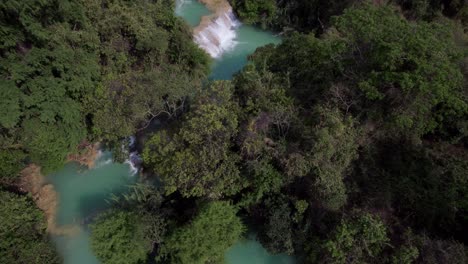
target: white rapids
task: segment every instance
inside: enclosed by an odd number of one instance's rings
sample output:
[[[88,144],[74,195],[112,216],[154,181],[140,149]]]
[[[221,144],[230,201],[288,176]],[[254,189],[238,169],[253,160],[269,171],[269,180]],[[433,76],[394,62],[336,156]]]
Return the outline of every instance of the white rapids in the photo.
[[[132,176],[136,175],[139,171],[142,161],[142,160],[137,150],[134,151],[130,152],[128,157],[125,161],[124,163],[128,164],[130,168],[130,172]],[[136,146],[135,147],[136,141],[136,137],[131,135],[128,139],[128,148],[132,150],[134,150]],[[125,149],[125,145],[123,143],[122,148]]]
[[[236,36],[237,36],[236,31],[241,24],[239,20],[235,16],[231,9],[214,16],[207,17],[205,18],[211,20],[206,24],[202,22],[197,30],[195,30],[194,38],[195,42],[213,58],[219,58],[224,53],[233,49],[237,45]]]

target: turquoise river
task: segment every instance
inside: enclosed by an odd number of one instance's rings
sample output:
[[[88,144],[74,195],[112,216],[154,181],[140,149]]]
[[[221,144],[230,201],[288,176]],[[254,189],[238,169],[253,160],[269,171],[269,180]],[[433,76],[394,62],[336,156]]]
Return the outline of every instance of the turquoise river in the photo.
[[[109,207],[109,199],[112,194],[118,194],[124,192],[129,186],[138,180],[138,176],[133,173],[130,165],[126,163],[122,164],[113,162],[111,153],[104,151],[98,157],[94,169],[87,169],[75,163],[69,163],[61,170],[47,177],[49,182],[53,185],[58,194],[59,200],[56,216],[57,226],[72,226],[79,230],[72,235],[53,236],[54,241],[66,264],[100,264],[90,248],[88,224],[97,213]],[[280,39],[271,33],[260,30],[254,27],[238,24],[230,29],[235,36],[220,56],[214,59],[210,80],[231,79],[233,74],[238,71],[246,64],[248,55],[254,52],[257,47],[272,43],[279,43]],[[295,263],[295,259],[287,255],[270,255],[254,237],[251,236],[240,241],[226,252],[225,259],[227,264],[284,264]],[[178,1],[176,14],[184,19],[190,26],[195,27],[199,24],[202,16],[209,15],[210,11],[202,4],[193,0]]]

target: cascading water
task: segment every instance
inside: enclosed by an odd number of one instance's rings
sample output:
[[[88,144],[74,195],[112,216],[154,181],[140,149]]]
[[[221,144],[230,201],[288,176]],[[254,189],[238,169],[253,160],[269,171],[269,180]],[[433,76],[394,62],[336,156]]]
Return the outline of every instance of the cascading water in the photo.
[[[132,176],[136,175],[139,171],[140,166],[142,162],[142,160],[136,148],[135,143],[136,145],[136,140],[135,136],[130,136],[132,137],[129,137],[128,147],[130,151],[128,158],[124,162],[130,166],[130,171]]]
[[[236,30],[241,24],[234,15],[232,9],[228,9],[222,13],[202,18],[202,23],[195,30],[194,40],[198,45],[214,58],[219,58],[225,52],[232,50],[237,45],[236,37],[237,35]],[[203,21],[208,20],[210,21]]]

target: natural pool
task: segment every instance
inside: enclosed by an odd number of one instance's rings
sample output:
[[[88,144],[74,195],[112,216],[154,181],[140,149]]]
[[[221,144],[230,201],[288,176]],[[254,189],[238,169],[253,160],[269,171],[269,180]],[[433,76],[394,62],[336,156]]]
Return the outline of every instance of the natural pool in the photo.
[[[64,236],[52,236],[55,242],[59,251],[64,259],[64,264],[98,264],[99,262],[91,251],[89,244],[89,234],[85,227],[86,222],[97,213],[109,206],[108,200],[111,194],[118,194],[124,192],[130,184],[136,182],[137,176],[132,176],[131,167],[127,164],[113,163],[111,152],[102,152],[98,157],[94,168],[90,170],[76,163],[69,163],[61,170],[47,177],[49,182],[52,183],[58,194],[59,200],[56,216],[56,222],[58,226],[69,226],[78,227],[78,232]]]

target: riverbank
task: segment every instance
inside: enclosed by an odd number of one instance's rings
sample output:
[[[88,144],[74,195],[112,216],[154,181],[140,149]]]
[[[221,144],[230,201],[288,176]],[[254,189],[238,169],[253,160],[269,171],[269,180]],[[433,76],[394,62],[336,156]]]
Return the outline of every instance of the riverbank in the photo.
[[[81,165],[85,166],[89,169],[93,168],[98,157],[100,152],[100,148],[101,144],[99,142],[95,143],[90,143],[86,141],[84,141],[77,147],[78,151],[77,153],[72,153],[67,156],[67,162],[76,162],[80,164]]]
[[[56,220],[56,214],[58,207],[58,195],[53,185],[47,182],[45,177],[41,172],[41,168],[35,164],[31,164],[21,171],[20,182],[19,184],[20,190],[30,193],[37,207],[44,212],[47,223],[47,233],[54,235],[76,235],[79,231],[79,227],[74,225],[62,226],[58,226]]]
[[[199,2],[200,2],[206,6],[209,10],[216,14],[227,12],[232,10],[232,8],[227,0],[199,0]]]
[[[59,196],[53,185],[47,182],[46,177],[41,172],[41,167],[34,164],[30,164],[20,172],[20,179],[17,185],[19,190],[19,191],[30,194],[37,207],[42,210],[46,218],[47,226],[47,233],[58,236],[70,236],[78,234],[80,228],[76,225],[68,225],[62,226],[57,224],[56,216],[59,205]],[[75,162],[89,169],[93,168],[100,152],[100,143],[92,143],[84,142],[78,146],[78,153],[75,153],[67,155],[67,162]]]

